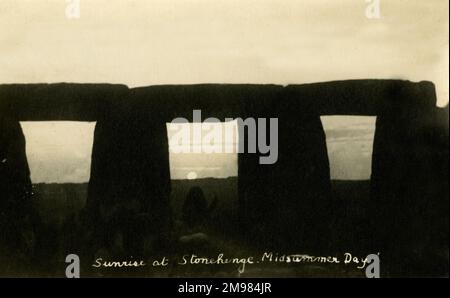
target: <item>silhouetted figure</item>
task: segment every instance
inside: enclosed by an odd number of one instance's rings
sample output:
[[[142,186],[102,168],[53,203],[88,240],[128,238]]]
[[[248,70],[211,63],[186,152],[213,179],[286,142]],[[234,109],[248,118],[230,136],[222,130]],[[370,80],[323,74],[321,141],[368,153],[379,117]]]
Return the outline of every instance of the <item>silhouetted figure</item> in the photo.
[[[207,224],[210,217],[211,211],[215,208],[217,201],[216,197],[209,207],[202,189],[196,185],[190,189],[186,197],[182,210],[182,218],[189,228],[193,228],[199,226]]]
[[[178,240],[178,248],[180,252],[202,254],[217,253],[217,248],[215,244],[215,238],[212,234],[211,224],[211,212],[215,208],[217,201],[217,196],[209,206],[203,191],[199,186],[193,186],[188,192],[182,208],[182,222]]]

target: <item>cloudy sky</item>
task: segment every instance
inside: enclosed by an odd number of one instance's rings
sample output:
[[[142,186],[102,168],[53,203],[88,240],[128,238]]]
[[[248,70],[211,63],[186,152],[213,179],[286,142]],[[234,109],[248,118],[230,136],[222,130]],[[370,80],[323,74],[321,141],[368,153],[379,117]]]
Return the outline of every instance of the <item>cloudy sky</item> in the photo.
[[[81,183],[89,181],[90,172],[91,156],[95,123],[57,121],[59,122],[20,122],[26,139],[26,152],[31,174],[31,180],[35,183]]]
[[[131,87],[155,84],[184,84],[218,82],[223,83],[264,83],[287,84],[363,78],[409,79],[414,81],[431,80],[436,84],[440,107],[448,103],[448,0],[381,0],[381,19],[368,19],[365,14],[366,0],[283,0],[161,0],[157,1],[119,0],[80,0],[80,19],[68,19],[65,13],[67,2],[63,0],[0,0],[0,83],[69,82],[97,82],[124,83]],[[78,144],[73,143],[71,147],[74,151],[81,151],[86,142],[80,140]],[[330,128],[339,127],[343,119],[329,121]],[[37,127],[41,134],[46,129]]]

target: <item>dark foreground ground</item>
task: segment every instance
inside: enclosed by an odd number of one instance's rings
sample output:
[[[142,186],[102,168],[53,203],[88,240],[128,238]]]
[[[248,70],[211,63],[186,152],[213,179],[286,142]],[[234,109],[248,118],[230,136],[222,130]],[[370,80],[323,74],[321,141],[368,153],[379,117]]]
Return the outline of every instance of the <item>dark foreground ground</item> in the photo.
[[[131,256],[119,258],[109,256],[107,252],[99,252],[91,259],[82,259],[81,275],[90,277],[119,276],[135,277],[141,276],[176,277],[359,277],[365,277],[365,269],[361,269],[363,257],[375,252],[358,250],[359,244],[365,237],[364,233],[370,210],[367,209],[369,197],[369,181],[333,181],[334,199],[334,211],[333,229],[346,232],[337,234],[330,241],[334,246],[325,256],[335,257],[340,263],[328,263],[307,261],[295,262],[279,251],[255,249],[241,237],[236,236],[239,229],[237,218],[237,178],[222,179],[173,180],[171,201],[175,220],[174,240],[167,252],[138,258]],[[79,254],[76,248],[71,251],[64,250],[65,233],[64,227],[69,219],[75,217],[85,204],[87,193],[87,184],[36,184],[34,188],[36,201],[43,224],[42,234],[38,242],[39,252],[32,262],[7,262],[1,259],[9,257],[0,254],[0,264],[9,264],[0,268],[0,276],[65,276],[65,258],[68,253]],[[209,229],[192,231],[183,226],[181,218],[182,207],[188,192],[195,185],[202,189],[209,204],[216,198],[218,204],[212,209]],[[99,268],[93,267],[106,262],[142,262],[145,266],[137,267],[131,266]],[[206,256],[219,263],[229,260],[230,264],[201,264]],[[304,252],[300,251],[296,253],[312,256],[314,252]]]

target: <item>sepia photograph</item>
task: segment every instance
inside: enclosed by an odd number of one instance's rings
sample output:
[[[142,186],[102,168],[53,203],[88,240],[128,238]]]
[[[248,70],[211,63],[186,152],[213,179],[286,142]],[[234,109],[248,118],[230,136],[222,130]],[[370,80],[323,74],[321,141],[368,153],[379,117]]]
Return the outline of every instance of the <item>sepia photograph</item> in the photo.
[[[175,290],[180,293],[270,293],[273,286],[261,279],[282,278],[449,278],[449,2],[445,0],[320,0],[0,0],[0,278],[169,278],[246,279],[246,283],[214,285],[180,281]]]

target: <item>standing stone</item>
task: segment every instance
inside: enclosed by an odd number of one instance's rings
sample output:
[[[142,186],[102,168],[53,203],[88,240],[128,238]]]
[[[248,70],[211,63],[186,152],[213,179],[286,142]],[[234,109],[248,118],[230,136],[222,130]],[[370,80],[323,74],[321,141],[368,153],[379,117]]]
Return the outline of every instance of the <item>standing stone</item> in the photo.
[[[32,201],[32,189],[28,164],[26,156],[25,139],[22,129],[18,121],[14,120],[0,114],[0,228],[2,231],[0,234],[0,243],[4,256],[11,253],[19,257],[30,257],[30,253],[32,253],[34,232],[33,225],[35,218]]]
[[[313,249],[317,252],[327,244],[321,241],[326,239],[328,220],[327,211],[331,198],[331,189],[329,165],[324,132],[317,109],[306,104],[306,99],[299,95],[300,86],[291,86],[278,91],[257,115],[268,118],[278,118],[278,159],[276,163],[271,165],[259,165],[259,157],[254,154],[240,154],[239,159],[239,193],[249,229],[248,235],[254,235],[256,243],[262,248],[284,249],[293,251],[300,249]]]
[[[146,101],[145,94],[141,97],[134,94],[112,108],[107,118],[98,120],[95,130],[90,180],[88,194],[87,209],[94,233],[92,237],[97,243],[92,244],[98,249],[104,247],[108,249],[131,253],[135,256],[144,253],[145,248],[153,249],[166,240],[171,219],[169,197],[171,188],[170,179],[168,143],[165,118],[161,118],[161,114],[152,109],[152,105]]]
[[[428,266],[438,266],[432,256],[443,248],[436,240],[435,233],[440,233],[445,227],[436,223],[436,217],[448,198],[448,176],[448,142],[438,141],[441,137],[439,131],[444,132],[447,124],[437,122],[438,116],[434,86],[430,83],[424,82],[417,84],[404,84],[392,89],[393,96],[384,102],[380,109],[376,124],[372,165],[372,196],[373,207],[372,219],[374,236],[372,248],[383,254],[384,262],[392,274],[426,274]],[[443,216],[448,218],[448,214]]]

